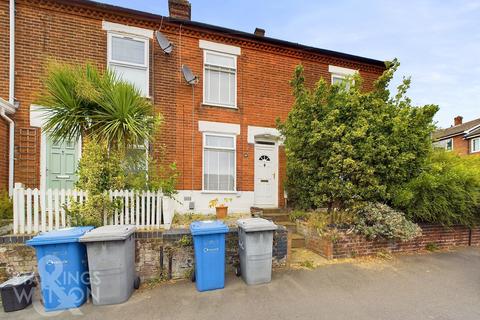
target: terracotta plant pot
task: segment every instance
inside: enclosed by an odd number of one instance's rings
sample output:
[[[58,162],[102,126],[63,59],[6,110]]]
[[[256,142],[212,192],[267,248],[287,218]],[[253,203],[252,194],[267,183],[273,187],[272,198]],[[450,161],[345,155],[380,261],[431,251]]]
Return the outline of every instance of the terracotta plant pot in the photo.
[[[216,215],[217,219],[222,219],[226,218],[228,209],[229,208],[225,206],[223,207],[216,207]]]

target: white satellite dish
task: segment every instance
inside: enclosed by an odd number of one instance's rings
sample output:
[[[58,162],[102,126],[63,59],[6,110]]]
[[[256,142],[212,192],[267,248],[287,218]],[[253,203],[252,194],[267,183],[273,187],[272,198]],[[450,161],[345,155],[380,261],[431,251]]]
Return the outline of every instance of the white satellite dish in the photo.
[[[161,48],[164,52],[164,53],[169,54],[171,53],[173,48],[173,44],[159,31],[155,31],[155,36],[158,43]]]
[[[190,69],[186,65],[182,65],[182,73],[184,77],[184,78],[188,84],[193,85],[197,83],[198,83],[198,77],[194,75]]]

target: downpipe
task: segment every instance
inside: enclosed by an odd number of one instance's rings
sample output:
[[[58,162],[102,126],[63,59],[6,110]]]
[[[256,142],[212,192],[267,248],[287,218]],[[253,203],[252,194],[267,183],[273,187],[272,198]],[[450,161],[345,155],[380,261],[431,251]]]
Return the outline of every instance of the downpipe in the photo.
[[[9,123],[9,178],[9,194],[10,198],[13,194],[14,168],[14,136],[15,124],[13,120],[5,114],[5,109],[1,107],[0,112],[0,117],[4,119],[5,121]]]

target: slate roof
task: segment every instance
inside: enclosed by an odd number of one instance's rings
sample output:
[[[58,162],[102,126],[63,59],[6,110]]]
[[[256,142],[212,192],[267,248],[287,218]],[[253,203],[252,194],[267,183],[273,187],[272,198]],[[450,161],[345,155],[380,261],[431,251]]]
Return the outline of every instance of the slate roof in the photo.
[[[444,138],[458,135],[466,133],[464,132],[478,126],[480,126],[480,118],[478,118],[452,127],[444,129],[439,129],[435,131],[434,132],[432,136],[434,140],[442,140],[442,138]],[[471,136],[471,134],[468,135]],[[477,131],[476,129],[475,132]]]

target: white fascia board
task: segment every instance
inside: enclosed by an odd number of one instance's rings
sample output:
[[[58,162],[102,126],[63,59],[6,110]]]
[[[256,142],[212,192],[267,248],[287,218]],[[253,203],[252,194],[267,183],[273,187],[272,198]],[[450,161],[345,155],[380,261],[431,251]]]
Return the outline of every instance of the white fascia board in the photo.
[[[11,114],[15,113],[16,109],[14,105],[7,101],[2,98],[0,98],[0,107],[4,109],[6,114]]]
[[[272,136],[278,139],[281,139],[282,137],[278,129],[274,128],[267,127],[249,126],[248,127],[248,131],[247,142],[252,144],[255,143],[255,137],[258,136],[266,136],[264,135]]]
[[[213,42],[208,41],[204,40],[199,40],[199,48],[204,49],[228,54],[237,55],[237,56],[241,54],[241,48],[239,47]]]
[[[224,123],[219,122],[203,121],[198,121],[198,130],[201,132],[221,133],[226,134],[232,134],[239,135],[240,133],[240,125],[238,124]]]
[[[333,74],[349,76],[351,76],[357,73],[359,71],[357,70],[341,67],[336,66],[332,65],[329,65],[329,72]]]
[[[102,29],[107,31],[116,32],[120,33],[133,35],[142,37],[147,38],[153,38],[153,30],[130,26],[106,21],[102,21]]]
[[[469,129],[464,131],[464,134],[467,134],[479,128],[480,126],[480,125],[477,125]]]

